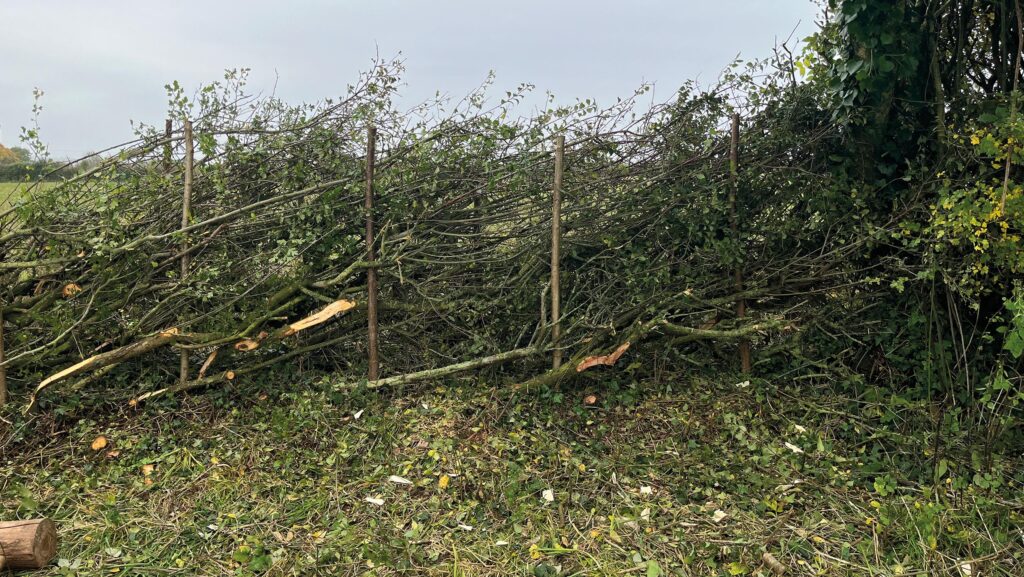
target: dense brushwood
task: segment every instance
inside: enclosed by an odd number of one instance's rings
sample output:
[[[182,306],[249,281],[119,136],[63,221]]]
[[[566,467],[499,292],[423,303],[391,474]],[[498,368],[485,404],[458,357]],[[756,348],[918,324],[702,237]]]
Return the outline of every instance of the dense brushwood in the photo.
[[[382,377],[421,372],[486,358],[541,358],[551,350],[547,261],[551,242],[552,135],[565,135],[561,345],[572,359],[613,351],[627,332],[639,339],[731,339],[737,329],[756,337],[784,303],[839,283],[845,253],[857,243],[831,243],[835,230],[803,248],[772,223],[815,211],[805,194],[819,178],[799,149],[760,136],[772,112],[750,107],[742,153],[738,202],[730,202],[728,117],[734,109],[716,92],[681,92],[674,101],[640,111],[634,98],[603,110],[588,102],[510,122],[519,92],[487,108],[480,92],[452,110],[437,102],[403,114],[391,102],[398,72],[394,63],[375,67],[342,100],[294,108],[276,101],[240,98],[240,78],[215,86],[192,102],[177,95],[170,136],[150,128],[95,168],[49,189],[38,188],[1,217],[3,308],[9,331],[6,368],[18,388],[79,390],[98,381],[113,383],[118,375],[163,391],[183,390],[286,362],[343,370],[355,381],[365,366],[366,271],[377,270],[380,281]],[[365,141],[370,125],[378,130],[376,262],[369,262],[362,236]],[[191,186],[191,219],[181,225],[185,164],[182,120],[193,122],[197,155]],[[286,327],[332,302],[353,302],[300,334],[291,335]],[[192,381],[178,383],[155,367],[171,366],[172,351],[189,351]],[[825,118],[806,125],[802,147],[821,146],[829,131]],[[737,296],[749,298],[751,313],[743,326],[731,311]],[[743,267],[747,295],[736,295],[732,270]],[[681,335],[715,317],[720,324]],[[183,279],[178,265],[186,256],[189,267]],[[801,312],[790,307],[785,316],[796,321]]]
[[[825,365],[846,382],[907,386],[931,400],[933,383],[967,398],[1018,375],[1024,340],[1024,296],[1010,281],[1024,272],[1019,245],[1024,196],[1014,180],[1021,152],[1013,147],[1016,101],[990,114],[936,129],[944,114],[919,99],[928,65],[945,70],[956,62],[897,61],[895,71],[860,62],[856,46],[904,36],[847,24],[865,19],[921,31],[919,4],[908,22],[891,21],[883,5],[842,3],[843,10],[865,13],[822,28],[801,65],[815,69],[807,82],[796,82],[794,60],[731,70],[708,91],[685,86],[667,103],[641,107],[642,90],[604,110],[589,101],[518,116],[527,86],[491,103],[483,87],[454,106],[442,100],[403,110],[393,103],[401,63],[380,63],[337,99],[300,107],[244,95],[244,74],[233,74],[188,98],[172,84],[169,129],[140,128],[138,138],[55,186],[31,188],[0,214],[0,309],[5,325],[3,366],[11,389],[34,406],[39,398],[81,391],[106,400],[138,400],[295,367],[335,372],[340,384],[358,383],[367,373],[369,287],[379,282],[380,376],[376,387],[498,366],[515,382],[549,383],[621,370],[648,371],[651,359],[748,369],[756,374],[819,377]],[[564,141],[558,328],[551,323],[554,145]],[[377,133],[372,220],[364,205],[367,133]],[[896,131],[870,132],[867,127],[901,121],[917,144],[876,155]],[[1006,103],[967,85],[948,109]],[[900,98],[867,102],[880,81]],[[840,73],[846,66],[868,66],[867,76]],[[364,241],[367,221],[377,226],[372,247]],[[999,164],[998,189],[987,172],[994,161]],[[187,170],[190,145],[195,147],[195,170]],[[551,370],[553,352],[568,361]],[[937,134],[939,154],[924,143]],[[190,205],[182,219],[187,179]],[[578,371],[594,363],[612,368]]]

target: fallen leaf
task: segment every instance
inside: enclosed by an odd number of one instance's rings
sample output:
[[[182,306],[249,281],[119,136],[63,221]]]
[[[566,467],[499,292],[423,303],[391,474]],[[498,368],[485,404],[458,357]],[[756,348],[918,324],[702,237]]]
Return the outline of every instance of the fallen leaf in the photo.
[[[146,464],[141,467],[141,471],[143,475],[147,477],[151,475],[156,468],[154,464]]]
[[[403,477],[398,476],[394,475],[390,475],[388,479],[392,483],[404,485],[412,485],[413,483],[412,481]]]
[[[382,499],[371,497],[366,497],[364,500],[369,503],[375,505],[380,506],[384,505],[384,500]]]
[[[717,524],[724,520],[728,515],[723,510],[717,509],[714,513],[712,517],[712,521]]]
[[[463,524],[459,524],[458,527],[463,530],[466,531],[470,531],[474,530],[472,526]]]
[[[643,495],[649,495],[653,494],[653,488],[649,486],[641,486],[640,489],[640,494]]]
[[[547,489],[542,492],[542,496],[545,501],[549,502],[553,502],[555,498],[553,490]]]
[[[74,283],[70,283],[65,285],[62,291],[63,298],[72,298],[82,291],[82,288],[78,285]]]
[[[101,434],[92,441],[90,446],[93,451],[99,451],[103,449],[108,446],[108,441],[106,437]]]
[[[272,534],[278,541],[284,543],[288,543],[293,540],[295,536],[294,532],[289,530],[287,533],[283,534],[278,531],[273,531]]]
[[[591,395],[587,395],[584,399],[584,403],[585,405],[590,406],[596,404],[597,400],[597,399],[596,395],[590,394]]]
[[[614,365],[616,362],[630,346],[630,342],[626,341],[611,353],[606,355],[592,356],[586,358],[577,365],[576,372],[582,372],[594,366],[602,365],[607,366]]]
[[[785,442],[784,445],[785,447],[794,453],[799,454],[805,453],[804,452],[804,450],[797,446],[789,442]]]
[[[106,457],[111,459],[116,458],[120,455],[120,451],[118,450],[111,450],[106,453]]]
[[[360,410],[353,414],[353,419],[358,421],[364,412],[364,409],[360,409]]]
[[[495,546],[505,546],[509,545],[509,542],[508,541],[500,540],[494,543]]]

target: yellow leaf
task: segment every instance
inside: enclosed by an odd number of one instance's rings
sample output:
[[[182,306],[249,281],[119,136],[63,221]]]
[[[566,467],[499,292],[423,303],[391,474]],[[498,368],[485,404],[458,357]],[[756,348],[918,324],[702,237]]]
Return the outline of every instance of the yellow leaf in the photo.
[[[99,451],[105,448],[108,444],[106,437],[101,435],[97,437],[92,441],[91,446],[92,451]]]

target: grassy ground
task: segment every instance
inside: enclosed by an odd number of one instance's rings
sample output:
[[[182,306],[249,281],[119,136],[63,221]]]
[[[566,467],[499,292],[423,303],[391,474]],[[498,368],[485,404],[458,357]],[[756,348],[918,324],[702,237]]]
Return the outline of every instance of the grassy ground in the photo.
[[[771,575],[768,552],[792,575],[1024,575],[1019,486],[1010,478],[999,492],[963,482],[952,464],[933,487],[904,483],[896,467],[880,471],[880,463],[928,450],[900,437],[880,440],[871,416],[883,406],[864,406],[856,415],[771,385],[694,384],[634,388],[603,386],[595,403],[588,406],[587,391],[507,394],[477,387],[440,387],[387,397],[364,394],[339,398],[326,384],[297,386],[286,392],[222,391],[169,401],[100,421],[47,414],[0,432],[0,510],[6,518],[48,515],[57,521],[62,539],[58,565],[37,575],[166,574],[205,575]]]

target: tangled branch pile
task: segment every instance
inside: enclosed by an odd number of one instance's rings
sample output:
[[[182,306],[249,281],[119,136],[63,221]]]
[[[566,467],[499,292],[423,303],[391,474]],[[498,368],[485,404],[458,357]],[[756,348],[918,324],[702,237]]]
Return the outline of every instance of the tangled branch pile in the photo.
[[[857,245],[814,221],[823,210],[812,194],[821,179],[806,151],[826,145],[826,119],[794,116],[789,109],[750,106],[737,194],[729,180],[728,85],[703,93],[681,90],[676,101],[637,114],[635,97],[603,111],[587,101],[510,121],[526,87],[487,109],[482,89],[448,112],[440,102],[403,112],[392,104],[399,64],[377,65],[340,101],[297,107],[242,95],[240,75],[211,86],[191,102],[172,86],[173,118],[193,118],[197,152],[188,225],[181,222],[185,148],[181,129],[165,135],[152,128],[97,167],[52,188],[35,188],[28,199],[3,213],[0,246],[9,381],[20,387],[79,389],[96,381],[145,383],[163,393],[262,371],[283,362],[340,370],[356,381],[365,369],[367,269],[376,268],[380,279],[381,349],[385,377],[498,355],[497,360],[538,357],[522,375],[535,373],[553,344],[547,303],[551,236],[552,134],[565,135],[562,347],[576,361],[647,337],[678,344],[703,339],[747,339],[800,318],[799,306],[783,315],[780,308],[842,282],[844,257]],[[369,263],[363,235],[366,133],[371,124],[379,131],[376,187],[377,260]],[[189,351],[190,380],[176,383],[172,350]],[[766,123],[792,123],[801,141],[780,141],[768,133]],[[342,315],[323,314],[301,332],[286,327],[333,304]],[[735,318],[734,301],[749,301],[749,323]],[[577,361],[545,378],[569,375]],[[741,266],[744,285],[738,287],[732,269]]]
[[[989,407],[964,414],[964,431],[981,424],[990,443],[1017,417],[1024,345],[1024,297],[1020,215],[1024,213],[1016,92],[1021,70],[1000,65],[1014,52],[1001,40],[999,58],[964,61],[949,43],[961,41],[944,25],[929,28],[927,2],[893,15],[883,3],[840,3],[845,17],[826,23],[802,56],[730,70],[710,91],[685,85],[669,103],[642,107],[643,90],[605,110],[587,100],[518,117],[528,85],[490,104],[485,86],[454,105],[442,99],[403,111],[394,102],[402,65],[380,63],[337,100],[299,106],[244,94],[244,73],[232,73],[188,99],[176,84],[170,88],[170,130],[140,127],[138,139],[55,187],[36,186],[0,213],[0,290],[6,381],[33,404],[42,392],[133,400],[288,369],[336,373],[342,385],[358,384],[368,375],[368,301],[378,293],[381,375],[367,386],[387,386],[499,364],[509,380],[551,384],[592,366],[617,364],[637,377],[669,366],[743,367],[749,349],[755,374],[838,382],[857,398],[880,384],[927,403]],[[553,227],[554,141],[565,139],[560,225]],[[561,310],[553,321],[552,230],[561,230]],[[376,127],[375,207],[365,210],[368,129]],[[989,16],[986,8],[957,4],[941,15],[951,23]],[[930,37],[936,47],[932,59],[909,57]],[[369,214],[378,224],[371,247],[363,231]],[[563,350],[567,362],[551,370],[550,355]],[[811,71],[806,82],[796,82],[797,68]],[[192,204],[182,220],[185,187]],[[729,133],[736,114],[738,138]]]

